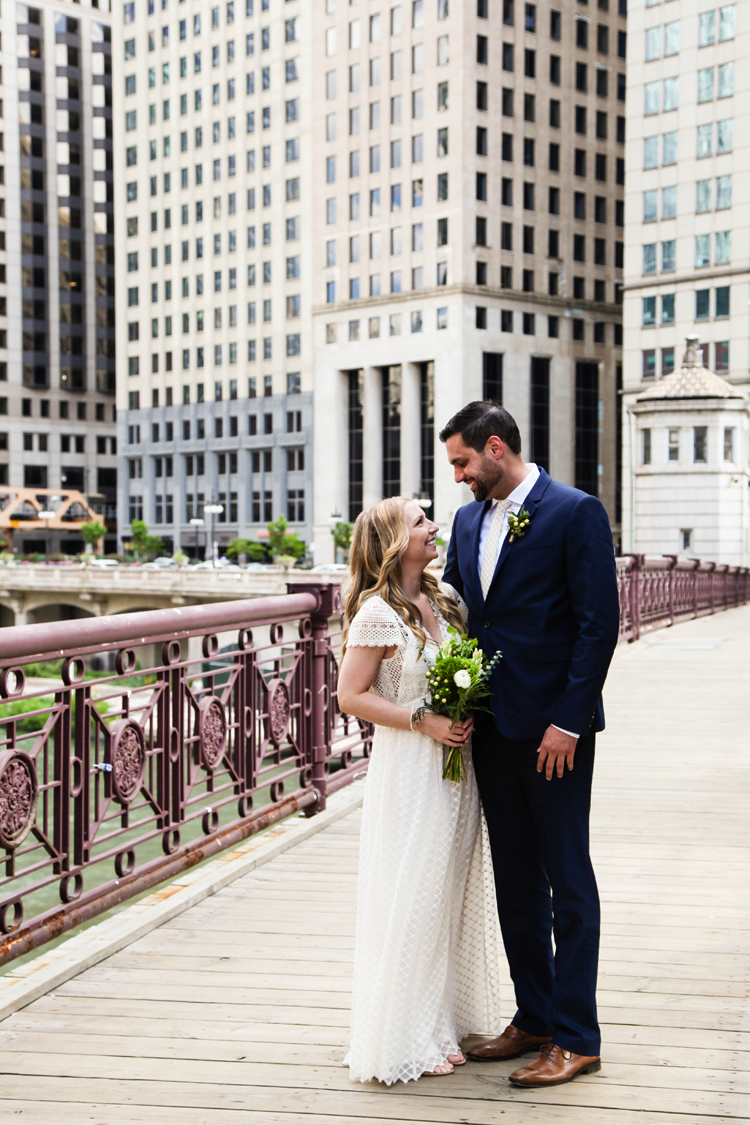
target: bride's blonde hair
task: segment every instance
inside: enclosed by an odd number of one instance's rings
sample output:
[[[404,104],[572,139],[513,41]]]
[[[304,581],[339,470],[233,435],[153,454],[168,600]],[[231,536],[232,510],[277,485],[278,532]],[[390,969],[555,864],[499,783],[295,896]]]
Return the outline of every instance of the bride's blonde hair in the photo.
[[[358,515],[354,527],[350,552],[350,565],[351,577],[345,596],[344,622],[342,632],[342,655],[345,650],[351,622],[366,598],[375,595],[379,596],[400,615],[424,645],[427,639],[416,606],[405,596],[401,583],[401,560],[408,546],[409,530],[404,508],[407,497],[398,496],[385,499]],[[451,597],[445,594],[434,575],[423,570],[419,587],[432,601],[446,620],[461,631],[464,624],[457,606]]]

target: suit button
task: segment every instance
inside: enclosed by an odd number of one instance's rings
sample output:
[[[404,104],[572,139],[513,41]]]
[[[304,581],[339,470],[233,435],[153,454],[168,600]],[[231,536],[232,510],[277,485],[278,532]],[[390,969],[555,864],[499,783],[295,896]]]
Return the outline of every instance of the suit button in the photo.
[[[489,628],[492,626],[491,625],[490,621],[485,621],[484,624],[484,628]]]

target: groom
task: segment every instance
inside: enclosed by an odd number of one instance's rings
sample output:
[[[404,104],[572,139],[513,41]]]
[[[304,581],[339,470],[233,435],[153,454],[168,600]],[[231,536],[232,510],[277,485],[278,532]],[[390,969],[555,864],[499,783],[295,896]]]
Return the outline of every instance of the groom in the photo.
[[[589,815],[596,732],[604,728],[601,693],[618,635],[619,609],[612,539],[606,512],[598,499],[552,480],[544,470],[522,460],[519,430],[512,416],[496,402],[476,401],[460,410],[441,432],[457,483],[466,482],[477,500],[456,512],[443,578],[461,593],[469,608],[469,630],[489,657],[499,649],[503,658],[492,679],[492,715],[477,715],[473,758],[492,848],[499,916],[518,1008],[510,1026],[497,1038],[466,1053],[475,1060],[509,1060],[537,1050],[537,1057],[510,1075],[510,1082],[521,1087],[548,1087],[600,1069],[600,1035],[595,1006],[600,917],[597,887],[589,853]]]

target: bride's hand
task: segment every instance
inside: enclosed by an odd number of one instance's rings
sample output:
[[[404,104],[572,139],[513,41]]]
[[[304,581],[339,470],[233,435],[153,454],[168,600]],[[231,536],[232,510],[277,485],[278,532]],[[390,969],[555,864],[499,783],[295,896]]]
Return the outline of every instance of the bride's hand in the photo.
[[[418,726],[419,732],[425,734],[439,742],[448,745],[463,745],[470,739],[473,728],[473,716],[461,722],[453,722],[449,717],[430,712],[426,712]]]

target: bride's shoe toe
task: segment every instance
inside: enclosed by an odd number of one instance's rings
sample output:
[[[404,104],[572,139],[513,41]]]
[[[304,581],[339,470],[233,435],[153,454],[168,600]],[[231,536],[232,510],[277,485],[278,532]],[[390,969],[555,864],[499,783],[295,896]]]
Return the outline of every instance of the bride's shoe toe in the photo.
[[[466,1064],[466,1059],[460,1050],[458,1053],[449,1055],[447,1057],[447,1061],[452,1064],[453,1067],[462,1066]]]
[[[435,1070],[423,1072],[421,1077],[438,1076],[446,1076],[453,1073],[454,1067],[452,1063],[448,1061],[444,1063],[440,1064],[433,1069]]]

